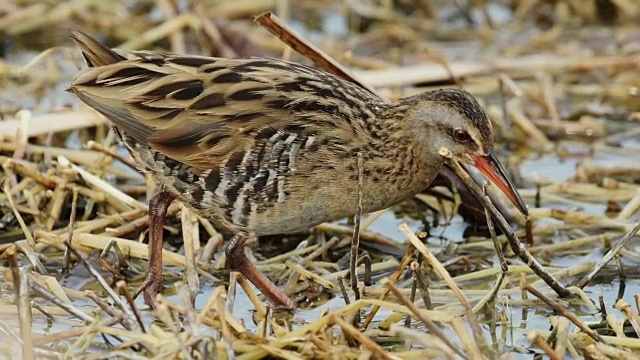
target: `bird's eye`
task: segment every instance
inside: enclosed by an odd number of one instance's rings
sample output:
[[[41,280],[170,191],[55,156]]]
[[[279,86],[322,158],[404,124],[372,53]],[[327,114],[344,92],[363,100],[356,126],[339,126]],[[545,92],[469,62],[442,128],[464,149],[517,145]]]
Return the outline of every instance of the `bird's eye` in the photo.
[[[463,143],[467,142],[471,139],[470,138],[469,134],[465,131],[461,129],[458,128],[453,131],[453,136],[456,141]]]

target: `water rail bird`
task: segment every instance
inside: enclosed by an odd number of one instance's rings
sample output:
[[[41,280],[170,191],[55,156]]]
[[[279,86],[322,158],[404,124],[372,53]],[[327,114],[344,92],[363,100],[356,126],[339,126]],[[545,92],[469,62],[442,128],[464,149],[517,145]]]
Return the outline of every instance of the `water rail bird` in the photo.
[[[146,303],[152,306],[162,286],[162,228],[168,205],[176,198],[215,224],[236,234],[226,245],[225,252],[231,268],[243,273],[274,305],[292,309],[294,302],[250,262],[243,251],[248,237],[289,233],[306,230],[318,224],[354,215],[358,208],[358,188],[362,189],[362,211],[366,213],[386,208],[414,195],[430,185],[443,164],[439,149],[446,146],[459,161],[474,165],[500,188],[520,211],[526,214],[527,208],[503,170],[492,149],[492,126],[485,113],[474,97],[464,90],[448,89],[425,92],[387,103],[358,86],[332,75],[301,64],[266,58],[228,59],[144,51],[134,52],[126,58],[80,31],[71,30],[71,38],[81,51],[89,67],[74,79],[69,90],[83,102],[105,116],[141,171],[150,175],[161,190],[149,200],[149,254],[147,275],[141,287]]]

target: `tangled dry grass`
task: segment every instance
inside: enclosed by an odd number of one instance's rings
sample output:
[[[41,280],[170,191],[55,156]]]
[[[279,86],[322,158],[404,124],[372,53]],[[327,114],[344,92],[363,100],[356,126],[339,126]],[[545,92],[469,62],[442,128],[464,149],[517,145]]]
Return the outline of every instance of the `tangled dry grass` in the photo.
[[[2,254],[0,298],[0,358],[237,358],[241,359],[278,358],[403,358],[526,358],[543,353],[550,358],[635,359],[640,354],[637,271],[640,260],[637,237],[640,204],[639,115],[640,5],[630,1],[484,1],[454,2],[349,0],[342,2],[264,0],[210,1],[12,1],[0,4],[0,52],[0,181],[0,250]],[[275,56],[308,62],[251,20],[262,11],[273,11],[383,96],[393,98],[435,87],[460,86],[480,97],[493,120],[500,146],[531,209],[531,229],[525,232],[524,219],[508,214],[531,254],[575,296],[561,299],[510,251],[506,235],[490,236],[482,216],[464,215],[474,225],[463,232],[461,193],[439,186],[389,210],[370,215],[363,221],[362,298],[356,300],[343,281],[352,229],[349,223],[324,224],[307,233],[261,240],[250,254],[261,269],[304,305],[293,315],[267,308],[245,279],[225,270],[221,246],[226,236],[179,204],[172,205],[165,231],[170,240],[163,255],[166,289],[154,313],[130,296],[143,277],[146,257],[147,197],[154,185],[137,172],[100,117],[62,92],[83,61],[65,37],[65,27],[79,28],[123,50],[148,49],[219,56]],[[496,254],[495,241],[507,260],[502,264]]]

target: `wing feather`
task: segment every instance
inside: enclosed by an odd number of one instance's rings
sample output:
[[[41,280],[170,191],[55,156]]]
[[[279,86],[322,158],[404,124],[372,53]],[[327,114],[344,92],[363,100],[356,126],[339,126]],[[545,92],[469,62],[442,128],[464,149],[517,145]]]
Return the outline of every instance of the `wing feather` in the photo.
[[[293,131],[329,138],[335,143],[359,141],[355,133],[363,130],[350,122],[352,108],[325,96],[332,93],[331,85],[343,86],[342,93],[350,91],[358,95],[359,88],[344,83],[328,75],[303,66],[270,59],[226,59],[144,52],[134,53],[135,58],[127,60],[114,53],[98,47],[103,46],[97,42],[78,37],[74,41],[82,43],[81,50],[91,58],[101,55],[91,62],[98,65],[83,72],[74,80],[70,88],[81,100],[104,115],[118,128],[137,141],[198,170],[204,171],[218,166],[234,153],[248,149],[258,141],[269,141],[258,137],[261,132],[269,133]],[[323,101],[315,100],[319,95],[325,97]]]

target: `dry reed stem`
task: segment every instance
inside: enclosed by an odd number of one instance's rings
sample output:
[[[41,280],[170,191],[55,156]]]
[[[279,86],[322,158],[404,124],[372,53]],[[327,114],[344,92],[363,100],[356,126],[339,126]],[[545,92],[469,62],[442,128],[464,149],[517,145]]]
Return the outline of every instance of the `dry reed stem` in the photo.
[[[239,57],[234,49],[224,40],[222,35],[220,31],[213,21],[209,20],[209,15],[203,4],[196,4],[195,11],[196,15],[198,18],[202,27],[202,31],[208,36],[211,43],[216,46],[216,47],[220,53],[220,57],[231,58]]]
[[[352,337],[359,342],[359,343],[373,351],[379,358],[391,360],[392,359],[400,359],[395,356],[390,354],[382,349],[379,345],[374,342],[368,337],[364,335],[354,327],[335,314],[329,314],[329,323],[334,323],[340,326],[345,333]]]
[[[350,256],[349,273],[352,291],[354,292],[356,301],[361,297],[360,289],[358,287],[358,277],[357,272],[358,254],[360,243],[361,219],[363,209],[362,207],[362,203],[364,188],[364,163],[363,165],[364,160],[362,152],[358,152],[356,156],[356,166],[358,183],[357,192],[357,204],[354,219],[354,223],[349,256]]]
[[[53,303],[63,310],[72,315],[85,322],[86,323],[90,323],[93,319],[92,317],[78,309],[73,305],[62,300],[51,293],[45,288],[34,281],[29,281],[30,288],[41,296]]]
[[[340,240],[340,239],[336,237],[332,237],[331,239],[323,244],[308,255],[303,258],[301,262],[302,265],[306,265],[311,262],[316,258],[321,255],[326,253],[329,249],[333,248]]]
[[[399,357],[406,358],[431,359],[456,359],[456,353],[451,350],[447,345],[442,342],[440,338],[436,337],[424,332],[406,328],[401,326],[393,325],[390,329],[390,333],[392,336],[396,336],[414,344],[418,344],[423,348],[416,352],[400,352],[396,353]]]
[[[33,117],[29,121],[29,125],[23,135],[29,137],[41,135],[45,135],[49,133],[97,126],[105,123],[104,119],[96,113],[92,111],[62,111]],[[0,122],[0,134],[16,134],[20,126],[20,119],[6,119]]]
[[[60,342],[71,338],[80,336],[86,332],[88,328],[74,328],[50,334],[38,336],[33,339],[33,345],[35,346],[44,345],[57,342]],[[119,317],[115,317],[104,322],[103,326],[112,326],[119,322],[122,319]]]
[[[38,255],[26,240],[19,240],[13,244],[26,256],[29,262],[34,269],[41,274],[46,274],[47,270],[41,262]]]
[[[637,336],[640,337],[640,317],[637,313],[632,310],[630,305],[621,298],[615,305],[616,309],[623,313],[632,326]]]
[[[578,282],[577,287],[584,288],[602,269],[606,264],[618,254],[622,249],[633,237],[640,229],[640,222],[637,222],[624,236],[624,237],[620,239],[616,245],[607,252],[604,257],[596,263],[590,272],[588,273]]]
[[[368,82],[363,82],[355,75],[317,47],[303,38],[287,26],[276,16],[272,12],[267,12],[255,17],[254,21],[262,26],[294,50],[314,62],[314,64],[325,71],[358,85],[373,94],[377,94],[373,88],[368,85]]]
[[[118,48],[125,51],[136,50],[145,48],[149,44],[153,43],[185,28],[196,28],[199,24],[199,20],[192,14],[187,13],[185,14],[181,14],[169,19],[161,24],[146,31],[118,46]]]
[[[144,259],[148,259],[148,245],[131,240],[108,236],[85,233],[75,233],[72,242],[72,246],[78,246],[98,249],[102,249],[106,247],[109,242],[116,242],[122,251],[132,257]],[[186,266],[186,260],[183,256],[167,250],[163,249],[162,255],[163,263],[166,264],[184,267]],[[39,241],[54,245],[60,245],[64,243],[64,239],[45,232],[36,232],[36,237]]]
[[[238,282],[244,291],[247,295],[249,299],[254,306],[258,317],[265,317],[267,312],[266,308],[261,300],[257,296],[251,287],[251,286],[243,276],[238,276],[237,279]]]
[[[533,330],[526,335],[529,340],[533,342],[536,346],[544,351],[550,360],[560,360],[562,359],[537,331]]]
[[[372,265],[372,272],[377,273],[377,272],[394,271],[398,271],[398,267],[400,263],[394,258],[390,258],[392,259],[385,260]],[[333,282],[336,282],[338,277],[345,277],[348,273],[348,268],[347,270],[343,270],[330,273],[322,276],[326,280]],[[370,287],[366,292],[376,291]]]
[[[260,262],[260,265],[275,264],[282,263],[287,260],[288,260],[292,257],[297,256],[301,256],[314,251],[318,249],[320,245],[311,245],[313,246],[302,247],[298,246],[293,250],[264,260]]]
[[[634,351],[640,350],[640,339],[636,338],[620,337],[613,336],[601,335],[602,344],[613,346],[618,346],[628,348]],[[584,336],[588,337],[588,335],[581,333],[574,333],[569,335],[569,344],[574,344],[579,336]],[[539,334],[545,338],[551,336],[551,331],[538,330]],[[590,338],[591,342],[594,341]]]
[[[554,351],[560,359],[564,359],[567,352],[568,346],[568,339],[570,327],[570,321],[563,317],[553,317],[550,321],[556,332],[556,339],[555,344]]]
[[[422,275],[420,271],[420,267],[418,262],[414,261],[410,264],[413,275],[414,275],[415,283],[420,291],[421,296],[423,300],[425,308],[429,310],[433,310],[433,306],[429,289],[426,281]],[[413,293],[413,287],[412,290]]]
[[[538,298],[543,301],[554,309],[556,313],[568,319],[582,331],[589,335],[592,339],[596,341],[600,341],[600,336],[594,331],[588,327],[573,314],[569,312],[563,307],[559,304],[546,296],[530,285],[526,285],[524,288]]]
[[[15,115],[18,119],[19,123],[18,129],[15,136],[15,140],[16,148],[13,155],[13,159],[22,159],[25,155],[28,141],[27,130],[29,121],[31,117],[31,113],[26,110],[21,110]]]
[[[467,320],[470,323],[476,344],[482,348],[487,349],[487,346],[477,319],[467,299],[461,291],[446,269],[418,238],[415,234],[414,235],[406,224],[402,224],[399,228],[402,233],[407,237],[412,245],[423,255],[425,260],[433,267],[434,271],[440,278],[444,280],[447,285],[453,292],[453,293],[463,307]]]
[[[227,289],[226,310],[233,314],[233,312],[236,294],[238,278],[240,275],[238,272],[232,271],[229,276],[229,285]]]
[[[28,228],[20,213],[16,208],[16,206],[13,200],[11,195],[9,195],[10,191],[9,192],[10,187],[8,183],[8,179],[4,182],[3,187],[4,193],[7,194],[7,199],[13,213],[20,225],[20,227],[28,243],[31,247],[35,246],[35,240],[34,240],[30,230]]]
[[[114,150],[107,148],[100,144],[93,141],[89,141],[86,145],[86,149],[94,150],[105,154],[118,160],[132,169],[138,171],[137,167],[133,161],[125,157],[118,153]]]
[[[285,264],[288,268],[302,276],[303,276],[312,281],[328,289],[333,291],[337,290],[336,286],[331,282],[330,282],[318,275],[312,272],[307,270],[301,266],[293,263],[289,261],[286,261]]]
[[[25,359],[34,359],[32,332],[32,318],[29,294],[29,283],[27,275],[27,268],[23,267],[18,267],[17,252],[17,248],[10,248],[7,254],[11,266],[14,288],[16,289],[15,296],[15,301],[17,305],[19,317],[20,335],[20,340],[22,347],[22,354]]]
[[[521,101],[517,98],[513,98],[507,102],[507,113],[513,121],[516,124],[532,139],[537,142],[537,145],[544,150],[550,150],[553,146],[552,142],[548,139],[544,133],[537,128],[525,114],[521,111]]]
[[[638,188],[635,195],[633,197],[624,207],[620,212],[616,218],[618,220],[625,220],[630,218],[640,210],[640,188]]]
[[[615,129],[615,134],[603,137],[610,129],[610,121],[602,122],[600,118],[605,117],[618,125],[638,118],[633,109],[634,97],[628,92],[630,84],[634,83],[633,70],[639,62],[636,55],[625,55],[635,53],[634,47],[624,43],[628,34],[613,26],[609,27],[615,33],[620,55],[610,56],[591,56],[586,62],[583,53],[572,55],[564,47],[562,55],[522,56],[510,59],[500,54],[489,61],[466,61],[452,60],[446,62],[449,72],[440,64],[430,64],[423,66],[381,69],[397,62],[407,63],[417,61],[404,53],[376,55],[375,43],[369,44],[358,39],[383,39],[387,36],[398,36],[407,31],[413,40],[405,44],[393,38],[392,46],[424,49],[423,44],[414,42],[425,33],[433,33],[432,25],[439,40],[452,38],[469,39],[470,35],[484,37],[485,41],[494,41],[495,31],[483,28],[476,32],[458,32],[436,17],[418,26],[414,15],[403,17],[402,23],[386,24],[385,20],[398,21],[399,5],[384,4],[380,12],[369,6],[360,7],[350,12],[363,26],[381,30],[378,35],[363,31],[355,36],[355,42],[351,37],[359,25],[348,19],[349,37],[345,43],[327,47],[340,58],[349,58],[350,63],[377,67],[377,71],[353,71],[358,74],[364,74],[363,80],[381,81],[373,85],[396,84],[428,84],[432,81],[447,81],[453,76],[484,73],[490,75],[483,78],[476,76],[465,76],[466,87],[479,95],[492,95],[498,85],[494,74],[499,74],[508,81],[503,81],[514,95],[527,94],[531,96],[522,99],[520,111],[529,118],[532,125],[545,136],[583,136],[597,140],[591,148],[594,152],[634,156],[637,151],[633,147],[619,147],[621,141],[633,142],[638,133],[635,129],[619,131]],[[5,240],[10,233],[20,241],[15,243],[19,250],[17,255],[20,262],[30,264],[39,271],[46,272],[38,257],[54,262],[58,261],[56,249],[63,249],[65,238],[79,236],[81,241],[70,240],[81,251],[89,251],[93,248],[103,250],[110,246],[111,241],[106,241],[109,234],[118,238],[134,236],[146,228],[146,206],[130,207],[107,190],[87,184],[63,166],[57,166],[50,160],[62,155],[80,167],[87,167],[87,172],[100,178],[115,175],[119,182],[139,179],[136,175],[113,166],[109,157],[117,158],[117,153],[106,153],[109,158],[97,152],[82,150],[72,150],[49,145],[60,143],[65,137],[51,132],[67,131],[103,123],[103,119],[94,112],[64,110],[60,112],[31,117],[27,127],[25,121],[14,119],[0,121],[0,162],[4,165],[4,177],[9,181],[10,189],[3,188],[4,192],[0,194],[0,200],[9,218],[16,211],[24,224],[22,236],[17,225],[5,233],[0,234],[0,240]],[[92,294],[81,297],[78,292],[62,286],[55,277],[30,274],[30,285],[57,301],[53,306],[38,305],[46,296],[34,298],[36,311],[33,316],[42,319],[44,314],[63,324],[65,319],[58,316],[66,311],[56,305],[65,306],[89,326],[85,332],[75,330],[63,331],[48,339],[44,347],[38,347],[45,338],[37,337],[33,339],[35,347],[32,352],[34,357],[47,356],[58,358],[80,356],[95,358],[107,357],[146,358],[153,356],[158,358],[200,356],[202,350],[209,346],[208,354],[220,357],[260,358],[266,353],[292,358],[304,358],[312,356],[332,358],[371,358],[379,354],[368,348],[356,349],[357,344],[345,342],[343,329],[330,326],[326,315],[320,314],[320,321],[303,325],[307,330],[297,337],[288,337],[285,327],[275,324],[275,320],[266,308],[258,318],[260,324],[257,333],[249,323],[247,329],[235,319],[229,305],[234,301],[230,295],[225,299],[223,288],[216,288],[206,296],[212,295],[212,304],[202,309],[194,309],[187,304],[177,305],[163,299],[155,314],[166,325],[165,329],[152,324],[148,337],[142,337],[135,331],[120,330],[119,339],[113,341],[114,337],[102,331],[103,327],[112,328],[115,323],[129,324],[121,311]],[[537,246],[529,250],[552,265],[558,264],[555,260],[564,255],[585,253],[609,246],[613,239],[623,235],[635,226],[631,221],[638,208],[638,187],[635,180],[639,174],[637,167],[617,167],[605,168],[585,163],[578,166],[575,177],[566,181],[545,182],[542,187],[541,201],[558,209],[531,209],[536,217],[558,220],[551,224],[539,222],[533,231]],[[114,13],[100,14],[105,11],[102,3],[82,0],[68,3],[55,0],[47,4],[18,4],[11,2],[0,6],[0,28],[11,34],[23,33],[27,31],[47,31],[62,22],[83,26],[98,33],[103,31],[104,25],[118,21],[123,24],[107,34],[106,39],[124,41],[132,37],[139,45],[146,41],[155,41],[148,47],[160,47],[168,41],[173,50],[183,51],[194,36],[201,36],[205,30],[190,27],[204,27],[215,24],[206,17],[208,13],[223,16],[251,16],[258,11],[269,10],[276,4],[273,0],[255,1],[239,1],[217,4],[203,4],[195,11],[188,5],[177,8],[173,1],[162,1],[148,6],[158,16],[152,20],[146,12],[142,14],[131,12],[123,6],[116,5]],[[448,305],[453,291],[441,288],[446,285],[441,281],[431,283],[430,292],[437,310],[427,313],[389,302],[374,300],[361,300],[337,309],[337,314],[346,322],[354,313],[367,307],[378,306],[398,313],[379,324],[380,328],[367,331],[361,335],[381,346],[383,352],[389,352],[400,358],[440,358],[457,355],[439,339],[421,331],[392,326],[389,332],[380,331],[383,325],[389,328],[390,324],[402,320],[401,314],[408,314],[407,318],[431,317],[442,323],[450,331],[458,332],[466,344],[473,341],[459,319],[453,318],[451,314],[460,315],[460,307],[456,304]],[[557,329],[554,350],[560,359],[566,354],[575,357],[586,356],[628,359],[636,358],[632,352],[639,349],[637,339],[629,338],[624,335],[624,322],[628,314],[623,318],[616,318],[613,313],[603,314],[618,337],[601,337],[606,343],[593,343],[569,333],[568,322],[565,318],[550,321],[552,326]],[[331,257],[344,250],[344,243],[335,238],[320,245],[303,246],[287,254],[261,263],[261,268],[284,273],[284,261],[289,257],[297,257],[288,261],[291,286],[295,284],[299,275],[325,282],[330,280],[335,288],[335,279],[340,273],[335,272],[336,263],[326,263]],[[12,83],[28,81],[19,85],[37,98],[41,90],[54,83],[67,80],[61,79],[62,70],[55,64],[57,56],[69,58],[67,49],[54,48],[43,52],[25,66],[15,66],[9,62],[12,58],[0,59],[0,71],[9,85],[8,90],[12,92]],[[560,33],[561,27],[569,20],[576,22],[576,16],[590,16],[593,22],[596,15],[592,5],[581,7],[578,1],[570,0],[560,5],[571,11],[581,10],[571,14],[572,19],[560,17],[551,31],[545,31],[535,38],[525,39],[520,46],[512,47],[511,51],[528,51],[533,47],[547,47]],[[202,270],[214,257],[222,238],[206,220],[198,219],[210,238],[200,255],[201,263],[192,274],[199,272],[203,280],[209,280],[213,277]],[[598,106],[622,105],[620,119],[609,119],[610,111],[590,113],[576,117],[574,111],[580,111],[582,105],[573,102],[573,96],[598,97]],[[541,307],[538,303],[517,298],[520,289],[512,288],[509,281],[513,275],[522,272],[530,274],[530,270],[524,266],[512,266],[509,270],[505,289],[496,288],[498,296],[511,298],[507,306],[520,307]],[[566,210],[577,206],[576,200],[602,204],[608,202],[624,202],[622,210],[611,217],[598,214],[589,209]],[[499,269],[487,268],[460,274],[452,278],[456,283],[467,282],[488,282],[499,273]],[[552,274],[568,281],[588,271],[591,266],[587,261],[573,266],[548,266]],[[476,265],[475,256],[484,257],[493,247],[490,240],[477,241],[473,240],[456,248],[456,254],[473,250],[474,254],[468,265]],[[535,0],[516,5],[518,17],[507,29],[526,26],[530,15],[538,10]],[[362,232],[362,241],[405,250],[395,242],[379,234]],[[470,303],[479,306],[489,293],[484,289],[470,289],[461,291]],[[375,251],[372,256],[374,272],[391,272],[398,269],[398,262],[394,259],[387,259],[376,266]],[[624,18],[634,14],[640,7],[627,0],[614,0],[615,4]],[[69,226],[64,225],[69,208],[64,199],[69,200],[75,189],[79,207]],[[90,311],[79,307],[78,301],[85,301],[89,298],[99,306],[98,314],[100,318],[84,317]],[[622,247],[617,254],[627,260],[624,264],[638,262],[640,255],[631,247]],[[338,227],[327,225],[321,228],[331,235],[348,236],[352,231],[352,227]],[[492,13],[487,10],[487,4],[471,5],[469,9],[479,10],[487,24],[496,26],[491,19]],[[394,97],[412,93],[423,89],[395,89],[380,89],[383,93]],[[205,337],[191,322],[211,327],[211,332],[222,340]],[[411,342],[425,349],[397,350],[401,346],[389,345],[397,342]],[[401,296],[407,296],[410,291],[407,279],[394,287]],[[365,296],[379,296],[389,289],[372,287],[365,289]],[[590,81],[595,68],[602,69],[600,77],[607,80],[606,85]],[[94,135],[89,135],[94,141],[102,142],[106,128],[99,125]],[[0,306],[0,313],[17,316],[18,306]],[[263,306],[244,279],[240,278],[240,282],[244,281],[250,298],[252,297],[256,307]],[[248,36],[256,36],[256,43],[265,44],[271,41],[261,34],[247,31]],[[184,259],[172,252],[167,252],[177,266],[185,266]],[[6,330],[8,323],[0,322],[0,331],[19,341],[19,336]],[[56,351],[53,344],[55,340],[64,342],[61,346],[68,345],[66,354]],[[305,3],[303,7],[314,11],[325,4]],[[130,189],[122,192],[141,196],[136,190],[132,191],[128,182],[119,190]],[[581,300],[574,299],[567,302],[573,306],[591,305]],[[146,247],[132,251],[137,257],[145,258]],[[183,233],[196,235],[196,225],[183,229]],[[19,240],[35,232],[35,243]],[[540,119],[536,109],[539,105],[549,119]],[[439,209],[444,207],[441,201],[435,200],[427,203]],[[90,347],[106,341],[107,351]],[[567,99],[572,100],[572,112],[568,116],[566,105]],[[127,256],[132,249],[127,242],[121,251]],[[175,222],[166,225],[169,232],[175,235]],[[523,284],[535,278],[530,275],[520,277]],[[526,190],[522,193],[532,199],[535,195],[535,191]],[[412,264],[416,280],[421,276],[418,267]],[[370,216],[362,224],[363,231],[375,216]],[[268,45],[272,49],[280,50],[279,44],[272,41]],[[581,47],[591,52],[588,42],[578,42]],[[630,278],[634,276],[633,267],[625,266]],[[34,105],[33,111],[48,111],[40,105]],[[535,338],[549,337],[548,333],[540,331]],[[388,31],[392,27],[405,26],[402,31]],[[472,11],[461,7],[459,11],[466,16]],[[80,131],[81,142],[87,141],[85,131]],[[306,27],[306,17],[295,19]],[[306,287],[309,281],[298,285],[295,291]],[[144,28],[144,36],[137,39],[132,35],[140,33]],[[455,268],[460,262],[450,261],[447,265]],[[236,25],[241,28],[250,22],[239,21]],[[20,42],[20,38],[9,35],[10,41]],[[418,62],[426,55],[417,50]],[[499,236],[500,245],[506,244],[505,236]],[[507,43],[497,46],[504,55],[504,45],[513,46]],[[26,144],[27,136],[35,143],[47,145]],[[569,152],[557,155],[570,157],[576,155]],[[371,47],[371,54],[368,47],[363,54],[359,46]],[[439,49],[442,43],[434,41],[435,49]],[[324,261],[312,261],[322,254]],[[633,313],[628,305],[622,311]],[[4,251],[9,247],[4,243],[0,248]],[[542,285],[540,281],[534,281],[533,286]],[[301,272],[300,264],[304,265],[307,270]],[[443,57],[449,57],[448,51],[443,51]],[[216,264],[220,264],[222,259],[216,257]],[[9,274],[9,269],[2,268],[5,274]],[[520,332],[514,331],[515,341]],[[178,210],[175,205],[172,214],[176,214]],[[286,6],[286,2],[279,2],[279,6]],[[10,157],[27,159],[16,161]],[[32,332],[39,332],[38,328],[34,326]],[[56,219],[63,223],[59,228]],[[123,245],[122,241],[116,240],[116,244]],[[301,326],[293,319],[294,326]],[[553,96],[562,93],[562,98]],[[43,232],[46,227],[53,230]],[[98,240],[95,244],[87,240]],[[342,55],[345,51],[354,53]],[[108,137],[105,144],[111,143]],[[565,238],[571,241],[558,241]],[[186,293],[181,290],[180,297]],[[586,309],[592,311],[592,305]],[[182,16],[175,16],[179,11]],[[396,299],[403,299],[396,294]],[[142,348],[138,344],[146,344]]]
[[[200,284],[197,272],[196,253],[199,246],[199,228],[197,220],[192,210],[183,205],[181,209],[182,234],[185,252],[185,263],[186,276],[191,302],[193,304],[195,303],[196,297],[200,290]]]
[[[640,63],[640,56],[634,55],[598,56],[591,58],[587,63],[582,56],[538,56],[492,59],[491,63],[480,61],[453,61],[449,63],[449,69],[445,69],[439,64],[430,64],[412,65],[389,69],[379,70],[368,70],[352,71],[367,84],[374,87],[403,86],[424,83],[446,81],[453,75],[462,78],[478,75],[483,75],[501,73],[507,73],[514,77],[517,73],[518,78],[533,77],[537,72],[544,71],[554,74],[593,69],[613,67],[636,66]]]
[[[395,284],[398,280],[409,264],[412,259],[415,250],[415,246],[409,245],[401,261],[393,275],[392,275],[390,283]],[[362,328],[366,330],[372,321],[380,307],[378,306],[374,306],[365,319],[363,323]],[[387,286],[387,289],[379,296],[379,300],[385,300],[387,295],[391,291]]]
[[[400,301],[405,306],[412,312],[412,314],[422,322],[432,334],[445,344],[449,349],[457,354],[464,359],[469,359],[455,344],[454,345],[433,321],[418,310],[413,303],[408,300],[387,278],[381,279],[381,284],[386,286]]]
[[[360,240],[370,242],[373,244],[378,244],[383,246],[387,246],[393,248],[400,248],[397,242],[385,236],[375,232],[369,231],[360,231]],[[351,227],[339,225],[331,223],[324,223],[315,227],[315,229],[326,233],[346,235],[351,235],[353,231]]]
[[[59,156],[58,161],[62,166],[70,168],[83,178],[89,184],[101,191],[106,195],[106,201],[120,211],[130,210],[132,208],[143,209],[147,209],[146,205],[134,199],[128,195],[123,193],[112,185],[85,170],[72,163],[63,156]]]

